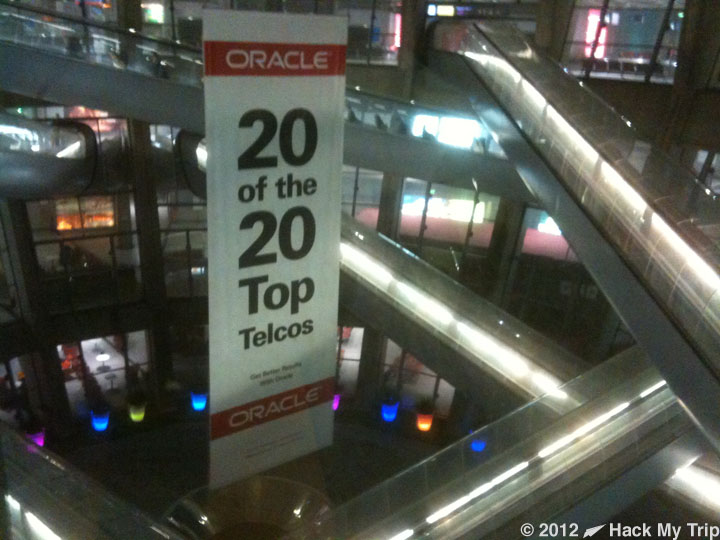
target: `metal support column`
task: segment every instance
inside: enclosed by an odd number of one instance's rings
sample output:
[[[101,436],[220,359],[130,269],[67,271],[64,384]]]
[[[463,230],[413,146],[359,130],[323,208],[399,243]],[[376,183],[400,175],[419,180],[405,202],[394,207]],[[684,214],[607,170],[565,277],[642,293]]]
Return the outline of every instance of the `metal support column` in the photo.
[[[386,339],[382,333],[366,325],[364,332],[358,377],[357,390],[358,403],[369,408],[380,391],[385,351]],[[403,187],[403,177],[385,173],[383,178],[378,216],[377,231],[392,239],[396,239],[399,229]]]
[[[380,200],[377,227],[377,231],[394,240],[397,239],[400,224],[402,201],[403,186],[404,178],[393,174],[384,173],[383,177]]]
[[[165,384],[172,375],[172,362],[169,331],[167,320],[167,303],[157,203],[157,194],[154,180],[149,172],[151,146],[148,123],[129,119],[128,126],[130,141],[136,217],[139,237],[138,241],[145,303],[151,312],[151,358],[152,374],[151,378],[157,392]]]
[[[484,286],[482,289],[490,300],[497,305],[501,305],[507,289],[512,280],[513,266],[513,261],[522,248],[523,221],[525,212],[525,205],[511,200],[501,199],[497,213],[483,273]]]

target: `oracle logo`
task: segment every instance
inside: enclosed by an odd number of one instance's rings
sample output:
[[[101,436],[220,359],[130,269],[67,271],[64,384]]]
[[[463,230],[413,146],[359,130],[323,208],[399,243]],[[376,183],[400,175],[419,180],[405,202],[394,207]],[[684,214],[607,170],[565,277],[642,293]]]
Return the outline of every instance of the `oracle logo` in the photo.
[[[211,439],[213,440],[269,422],[275,421],[288,415],[299,413],[304,410],[316,407],[333,399],[335,384],[334,376],[294,388],[290,390],[218,412],[211,415]]]
[[[345,45],[337,44],[312,44],[206,41],[204,45],[205,74],[209,76],[326,76],[341,75],[345,73]]]
[[[228,66],[233,69],[286,70],[329,70],[329,53],[326,49],[313,52],[308,52],[303,50],[269,51],[258,49],[230,49],[225,56],[225,60]]]
[[[231,428],[240,428],[246,424],[253,424],[260,423],[274,416],[283,416],[297,410],[301,410],[307,408],[313,404],[319,402],[321,398],[322,385],[318,385],[310,388],[303,394],[296,393],[287,395],[279,399],[264,403],[259,403],[249,408],[238,410],[228,417],[228,423]]]

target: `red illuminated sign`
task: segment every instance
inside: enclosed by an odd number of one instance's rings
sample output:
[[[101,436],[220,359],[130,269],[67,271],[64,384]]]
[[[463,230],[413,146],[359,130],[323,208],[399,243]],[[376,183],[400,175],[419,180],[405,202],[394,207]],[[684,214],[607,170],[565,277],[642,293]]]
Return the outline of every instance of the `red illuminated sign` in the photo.
[[[588,11],[587,22],[587,28],[585,38],[586,47],[585,48],[585,56],[589,58],[592,53],[592,45],[596,39],[598,27],[600,20],[601,11],[596,9],[592,9]],[[607,36],[607,27],[603,26],[600,31],[600,33],[597,46],[595,51],[594,58],[605,58],[605,47]]]

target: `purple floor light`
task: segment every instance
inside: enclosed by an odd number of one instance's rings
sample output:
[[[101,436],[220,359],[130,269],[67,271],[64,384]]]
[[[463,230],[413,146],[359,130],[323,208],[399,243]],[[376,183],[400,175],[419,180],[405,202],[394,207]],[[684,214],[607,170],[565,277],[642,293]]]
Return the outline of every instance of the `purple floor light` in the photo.
[[[341,394],[337,393],[338,394],[334,394],[333,399],[332,407],[334,411],[338,410],[341,398]]]
[[[192,406],[195,411],[202,411],[206,409],[208,396],[206,393],[199,393],[191,392],[191,396]]]
[[[97,413],[95,411],[91,411],[91,416],[93,429],[98,432],[103,432],[108,428],[110,411]]]
[[[26,433],[28,439],[29,439],[38,446],[43,447],[45,440],[45,432],[44,428],[36,432],[32,433]]]
[[[399,406],[399,401],[392,403],[383,403],[381,407],[381,414],[384,421],[389,423],[394,422],[397,417]]]

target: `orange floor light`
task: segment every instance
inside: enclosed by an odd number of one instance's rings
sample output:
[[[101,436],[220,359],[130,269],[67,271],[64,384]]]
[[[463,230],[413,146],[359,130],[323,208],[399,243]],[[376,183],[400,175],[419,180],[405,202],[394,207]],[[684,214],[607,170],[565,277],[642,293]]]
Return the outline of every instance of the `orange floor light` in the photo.
[[[418,413],[416,423],[417,429],[420,431],[426,432],[430,430],[432,425],[434,414],[422,414]]]

